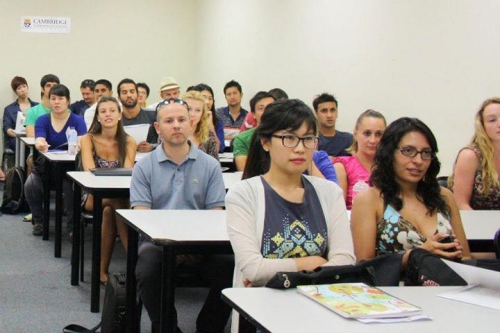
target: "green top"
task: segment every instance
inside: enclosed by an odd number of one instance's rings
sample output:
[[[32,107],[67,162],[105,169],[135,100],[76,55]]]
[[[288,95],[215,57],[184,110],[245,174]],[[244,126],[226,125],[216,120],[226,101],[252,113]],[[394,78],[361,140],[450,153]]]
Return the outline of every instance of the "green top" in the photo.
[[[247,130],[239,134],[234,138],[233,147],[233,151],[234,157],[243,156],[248,156],[248,154],[253,134],[255,132],[255,128],[254,128]]]
[[[39,104],[28,109],[26,117],[24,122],[24,126],[35,126],[35,124],[38,118],[43,115],[47,114],[51,112],[51,109],[45,109],[45,108],[41,102],[40,104]]]

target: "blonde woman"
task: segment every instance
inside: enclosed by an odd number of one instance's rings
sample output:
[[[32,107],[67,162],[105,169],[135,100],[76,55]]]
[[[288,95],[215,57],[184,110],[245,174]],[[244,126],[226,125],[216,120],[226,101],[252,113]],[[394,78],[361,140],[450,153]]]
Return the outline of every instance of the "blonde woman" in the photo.
[[[500,165],[500,98],[496,97],[484,101],[475,117],[475,133],[469,145],[460,150],[454,168],[453,174],[449,180],[449,185],[453,192],[460,210],[495,210],[500,208],[500,185],[499,181]]]
[[[347,209],[351,209],[355,197],[360,191],[369,187],[369,179],[374,158],[378,145],[386,127],[386,121],[383,115],[376,111],[369,109],[361,114],[358,118],[355,127],[353,135],[354,139],[353,144],[346,150],[353,155],[337,157],[333,161],[338,180],[339,186],[343,189],[344,197],[346,203]]]
[[[208,111],[205,98],[200,92],[192,90],[182,96],[182,99],[188,104],[190,116],[193,122],[193,131],[188,138],[192,144],[199,148],[202,151],[212,156],[218,160],[218,153],[216,136],[214,132],[209,129],[209,120],[207,115]]]

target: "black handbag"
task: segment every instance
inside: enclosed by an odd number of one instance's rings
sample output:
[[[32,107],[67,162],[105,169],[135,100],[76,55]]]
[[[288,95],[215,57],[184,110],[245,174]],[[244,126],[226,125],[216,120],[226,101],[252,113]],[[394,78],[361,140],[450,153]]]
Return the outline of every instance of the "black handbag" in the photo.
[[[468,285],[466,281],[445,263],[444,263],[440,257],[420,248],[415,248],[410,252],[407,264],[405,283],[406,286],[463,286]]]
[[[278,272],[267,282],[266,287],[277,289],[283,289],[294,288],[300,285],[329,284],[340,283],[348,283],[361,282],[373,286],[398,286],[400,279],[402,254],[388,254],[368,260],[365,260],[355,265],[331,266],[321,266],[312,271],[286,272]]]

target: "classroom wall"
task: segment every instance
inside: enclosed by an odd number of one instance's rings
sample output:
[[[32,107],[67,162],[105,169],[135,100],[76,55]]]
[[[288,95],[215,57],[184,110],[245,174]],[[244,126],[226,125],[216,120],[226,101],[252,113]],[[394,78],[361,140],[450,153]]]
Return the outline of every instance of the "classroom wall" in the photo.
[[[419,117],[428,124],[437,136],[443,168],[441,174],[450,174],[457,151],[467,143],[473,132],[473,116],[484,99],[498,94],[500,47],[500,22],[496,16],[500,9],[500,2],[493,0],[318,0],[310,1],[288,0],[145,0],[140,2],[128,0],[118,2],[89,0],[79,2],[59,0],[48,1],[27,0],[20,2],[1,1],[0,10],[2,51],[0,55],[0,106],[10,104],[14,98],[9,86],[11,78],[16,75],[25,76],[30,84],[32,98],[39,100],[39,79],[46,73],[56,73],[70,89],[74,100],[81,99],[78,87],[83,78],[109,78],[115,86],[124,76],[147,82],[152,89],[151,103],[158,95],[159,82],[163,76],[174,76],[183,88],[202,81],[214,87],[217,107],[225,105],[222,90],[224,83],[234,78],[242,84],[244,92],[243,106],[248,107],[248,101],[257,91],[280,87],[286,90],[290,96],[300,98],[310,104],[315,95],[324,91],[334,93],[339,101],[338,129],[352,131],[357,116],[368,107],[382,112],[389,122],[401,116]],[[26,34],[19,31],[21,15],[63,16],[72,18],[71,35]]]
[[[129,77],[137,81],[144,81],[152,88],[148,101],[153,102],[159,99],[159,85],[162,77],[173,76],[181,83],[190,81],[195,68],[191,42],[195,37],[194,6],[192,0],[150,0],[134,1],[130,0],[110,1],[88,0],[81,1],[55,0],[46,1],[30,0],[21,1],[0,1],[0,39],[2,47],[0,54],[0,107],[14,102],[15,96],[10,87],[10,80],[17,75],[23,76],[28,80],[31,98],[40,102],[40,80],[43,75],[50,73],[58,75],[62,83],[69,87],[73,101],[82,100],[79,88],[81,80],[88,78],[96,79],[105,78],[113,83],[114,96],[116,96],[116,85],[121,79]],[[21,33],[20,28],[21,16],[36,16],[67,17],[71,18],[71,34],[49,34]]]
[[[222,87],[225,82],[234,78],[242,84],[246,102],[259,90],[280,87],[286,90],[290,96],[300,98],[311,105],[314,96],[325,91],[335,94],[339,101],[338,129],[351,131],[359,114],[370,107],[382,112],[389,122],[403,116],[418,117],[429,125],[438,139],[443,176],[450,174],[458,150],[468,142],[473,132],[473,117],[482,101],[489,97],[500,94],[499,78],[500,74],[500,22],[497,18],[500,2],[492,0],[359,0],[355,1],[327,0],[304,1],[296,0],[254,1],[198,0],[200,8],[198,31],[202,54],[201,67],[195,77],[217,85],[216,105],[223,105]]]

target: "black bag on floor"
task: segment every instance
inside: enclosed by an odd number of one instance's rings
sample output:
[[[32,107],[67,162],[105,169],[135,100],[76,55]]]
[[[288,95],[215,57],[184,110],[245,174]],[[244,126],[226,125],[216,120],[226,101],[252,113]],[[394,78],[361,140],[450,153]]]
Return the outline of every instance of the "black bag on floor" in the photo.
[[[124,333],[126,319],[125,315],[126,303],[126,273],[111,273],[105,291],[103,308],[102,311],[101,322],[96,326],[90,329],[74,324],[66,326],[63,330],[64,333],[94,333],[101,327],[100,333]]]
[[[4,191],[2,204],[0,208],[0,212],[6,214],[16,214],[21,211],[25,209],[26,205],[25,197],[24,193],[25,175],[24,169],[21,167],[13,167],[8,170],[6,174]]]

